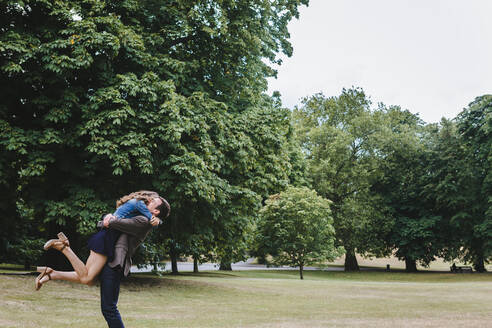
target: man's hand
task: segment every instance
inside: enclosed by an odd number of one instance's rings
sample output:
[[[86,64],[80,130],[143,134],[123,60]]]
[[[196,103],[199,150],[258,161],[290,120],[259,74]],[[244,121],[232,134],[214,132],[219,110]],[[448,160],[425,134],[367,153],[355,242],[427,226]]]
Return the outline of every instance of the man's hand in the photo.
[[[155,227],[156,226],[158,226],[162,221],[157,217],[153,216],[151,220],[150,219],[150,224]]]
[[[110,214],[108,214],[104,217],[103,222],[103,226],[107,228],[109,227],[109,221],[113,218],[115,218],[114,215]]]

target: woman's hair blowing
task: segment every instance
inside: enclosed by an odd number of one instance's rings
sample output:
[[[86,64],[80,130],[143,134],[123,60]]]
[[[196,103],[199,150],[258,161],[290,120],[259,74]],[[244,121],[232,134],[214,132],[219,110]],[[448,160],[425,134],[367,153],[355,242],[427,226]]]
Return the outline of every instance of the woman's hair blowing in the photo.
[[[124,196],[117,200],[116,205],[117,208],[125,203],[130,200],[135,198],[135,199],[144,201],[147,205],[152,199],[156,198],[160,198],[160,197],[157,192],[142,190],[140,191],[134,192]]]
[[[144,190],[131,193],[120,198],[116,203],[116,208],[122,205],[128,201],[132,199],[143,200],[147,206],[152,199],[158,198],[161,200],[161,204],[155,208],[161,212],[157,216],[161,218],[165,218],[169,216],[171,209],[169,204],[166,199],[160,196],[157,192]]]

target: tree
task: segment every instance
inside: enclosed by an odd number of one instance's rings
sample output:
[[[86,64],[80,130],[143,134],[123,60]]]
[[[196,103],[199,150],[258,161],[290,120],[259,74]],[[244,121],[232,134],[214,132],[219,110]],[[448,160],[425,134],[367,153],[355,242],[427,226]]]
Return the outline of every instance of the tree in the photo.
[[[485,271],[485,263],[492,258],[492,206],[492,96],[486,95],[477,98],[458,115],[454,122],[443,121],[436,149],[436,158],[440,161],[436,165],[439,169],[439,182],[433,191],[437,196],[436,200],[440,210],[446,218],[453,230],[446,247],[444,255],[449,259],[458,258],[464,261],[473,263],[475,270],[480,271]]]
[[[6,248],[20,243],[24,238],[46,238],[63,228],[71,237],[71,243],[77,250],[81,247],[100,213],[112,211],[115,198],[138,189],[153,189],[171,200],[173,211],[164,228],[152,237],[156,241],[167,241],[174,264],[178,255],[195,252],[196,248],[182,242],[191,235],[205,231],[200,244],[206,248],[224,247],[243,236],[244,219],[258,205],[250,206],[275,185],[275,170],[280,169],[283,134],[273,137],[267,132],[282,124],[286,112],[278,111],[266,94],[266,78],[275,74],[264,59],[278,64],[277,53],[291,54],[287,25],[290,19],[298,16],[298,6],[307,1],[191,1],[50,1],[37,1],[5,1],[0,6],[0,80],[2,84],[0,110],[0,182],[10,196],[1,199],[0,207],[6,211],[5,221],[18,224],[6,224]],[[216,238],[208,227],[228,227],[232,225],[237,228],[231,238]],[[257,125],[270,115],[263,127],[247,130],[252,126],[243,122],[251,117]],[[249,131],[261,134],[258,138]],[[274,148],[263,147],[261,142]]]
[[[288,187],[285,191],[271,196],[266,200],[265,205],[260,211],[257,234],[257,247],[265,254],[273,255],[273,263],[277,265],[299,266],[300,279],[303,279],[303,270],[304,266],[327,260],[333,260],[343,253],[343,249],[334,247],[335,234],[330,208],[330,201],[318,196],[316,192],[305,187],[300,188]]]
[[[418,116],[402,110],[396,106],[387,112],[388,117],[387,126],[392,131],[391,136],[381,149],[382,158],[381,165],[382,177],[372,186],[372,191],[380,195],[387,209],[387,214],[392,222],[392,228],[384,239],[397,257],[405,262],[406,270],[410,272],[417,271],[417,262],[426,266],[440,254],[449,233],[449,229],[443,217],[436,208],[434,191],[430,192],[430,188],[436,181],[432,164],[435,155],[433,151],[433,140],[434,126],[425,126]]]
[[[380,158],[378,151],[379,143],[386,137],[385,130],[384,113],[380,110],[372,110],[370,101],[361,88],[343,89],[340,96],[327,98],[322,93],[303,100],[303,106],[294,110],[294,119],[303,150],[307,159],[307,174],[315,190],[322,196],[333,201],[332,210],[338,245],[343,245],[346,251],[345,270],[359,270],[355,254],[356,250],[361,254],[369,253],[381,255],[390,252],[379,236],[383,235],[392,227],[385,221],[384,210],[381,200],[370,192],[370,188],[380,174],[379,168]],[[370,237],[368,231],[373,232]]]

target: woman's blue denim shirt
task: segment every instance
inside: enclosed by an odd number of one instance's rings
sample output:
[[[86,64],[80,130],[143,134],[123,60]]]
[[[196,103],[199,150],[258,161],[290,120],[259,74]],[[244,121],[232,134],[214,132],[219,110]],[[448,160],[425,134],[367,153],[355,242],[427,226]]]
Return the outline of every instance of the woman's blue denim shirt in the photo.
[[[131,199],[117,208],[113,215],[119,218],[129,218],[140,215],[144,216],[150,220],[152,217],[152,213],[148,209],[144,202],[141,200]]]

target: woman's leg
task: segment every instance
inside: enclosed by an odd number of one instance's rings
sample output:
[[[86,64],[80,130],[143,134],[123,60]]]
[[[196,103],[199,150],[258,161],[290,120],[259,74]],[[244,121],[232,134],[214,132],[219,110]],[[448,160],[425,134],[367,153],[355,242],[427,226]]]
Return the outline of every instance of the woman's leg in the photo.
[[[86,265],[88,272],[87,278],[89,281],[89,283],[91,283],[95,280],[102,270],[107,261],[108,257],[105,255],[95,252],[91,250],[90,253],[89,257],[87,260]]]
[[[51,280],[64,280],[89,285],[91,285],[101,271],[107,260],[107,256],[95,252],[91,250],[86,264],[84,264],[70,248],[66,247],[62,252],[71,263],[75,270],[70,272],[56,271],[54,270],[50,275]],[[46,276],[41,279],[41,284],[47,282],[50,278]]]
[[[54,270],[50,273],[50,277],[46,276],[41,279],[41,283],[43,284],[50,280],[62,280],[69,281],[77,283],[81,283],[81,282],[78,275],[75,271],[68,272],[64,271],[58,271]]]
[[[88,284],[92,282],[100,272],[107,260],[107,256],[99,253],[95,253],[92,249],[85,265],[72,250],[70,247],[67,247],[61,251],[65,255],[72,265],[80,280],[80,283],[84,284]]]

